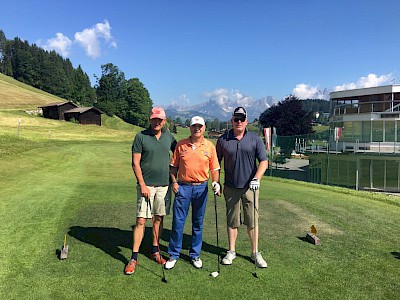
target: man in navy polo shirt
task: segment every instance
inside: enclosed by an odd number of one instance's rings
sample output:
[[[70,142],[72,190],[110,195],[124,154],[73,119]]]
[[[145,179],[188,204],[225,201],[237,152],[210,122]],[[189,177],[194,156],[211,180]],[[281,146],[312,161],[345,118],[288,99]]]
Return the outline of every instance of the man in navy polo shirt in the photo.
[[[259,268],[264,268],[268,266],[258,249],[258,204],[260,180],[268,166],[268,162],[265,147],[259,135],[246,129],[248,122],[246,110],[242,107],[237,107],[234,111],[231,120],[233,128],[224,134],[218,139],[216,149],[219,162],[224,161],[225,180],[223,192],[226,203],[226,210],[228,233],[229,250],[226,255],[222,260],[222,264],[230,266],[236,257],[235,244],[238,234],[238,229],[241,224],[241,205],[243,208],[243,222],[247,227],[247,232],[251,241],[251,258]],[[256,211],[254,213],[254,207],[256,207]]]

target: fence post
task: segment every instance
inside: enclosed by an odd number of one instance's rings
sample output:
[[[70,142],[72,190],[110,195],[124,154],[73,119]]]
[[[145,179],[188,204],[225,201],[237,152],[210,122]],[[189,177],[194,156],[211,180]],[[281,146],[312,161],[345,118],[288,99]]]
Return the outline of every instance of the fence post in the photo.
[[[21,118],[18,118],[18,123],[17,134],[18,140],[20,136],[20,128]]]

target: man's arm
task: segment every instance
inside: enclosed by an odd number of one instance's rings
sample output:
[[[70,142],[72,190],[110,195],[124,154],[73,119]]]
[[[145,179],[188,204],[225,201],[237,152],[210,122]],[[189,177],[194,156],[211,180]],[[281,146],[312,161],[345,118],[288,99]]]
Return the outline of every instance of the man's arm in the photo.
[[[178,168],[173,166],[170,166],[170,175],[172,183],[172,186],[174,193],[177,193],[179,187],[177,179],[177,176]]]
[[[136,177],[138,183],[140,187],[142,197],[144,197],[147,199],[151,198],[150,197],[150,191],[146,185],[145,180],[144,182],[142,171],[140,165],[141,157],[141,153],[132,153],[132,168]]]
[[[256,178],[260,180],[264,175],[264,174],[268,167],[268,160],[266,152],[265,146],[260,137],[258,136],[256,147],[256,157],[259,162],[259,164],[255,175],[253,176]]]
[[[254,177],[260,180],[263,176],[268,167],[268,160],[263,160],[265,161],[261,161],[258,166],[257,171]]]

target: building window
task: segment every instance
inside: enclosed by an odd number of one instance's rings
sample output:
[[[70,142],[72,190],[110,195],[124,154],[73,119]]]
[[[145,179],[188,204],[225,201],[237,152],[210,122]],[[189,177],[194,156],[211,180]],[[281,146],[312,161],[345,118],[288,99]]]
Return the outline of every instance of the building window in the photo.
[[[383,121],[373,121],[372,124],[372,142],[383,142]]]
[[[362,124],[362,135],[361,142],[370,142],[371,140],[371,121],[363,121]]]
[[[353,122],[353,140],[355,143],[358,139],[358,141],[362,141],[362,123],[360,122]]]
[[[385,142],[394,142],[395,140],[396,135],[395,128],[395,121],[385,121]]]

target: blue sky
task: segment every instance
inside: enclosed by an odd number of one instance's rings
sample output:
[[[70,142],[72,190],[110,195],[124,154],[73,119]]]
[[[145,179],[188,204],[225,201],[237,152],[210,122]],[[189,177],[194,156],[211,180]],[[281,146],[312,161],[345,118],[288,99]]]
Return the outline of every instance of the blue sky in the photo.
[[[130,1],[43,0],[39,1],[0,0],[1,11],[0,26],[9,40],[18,37],[47,49],[54,49],[73,63],[74,67],[81,66],[95,84],[94,74],[101,77],[101,64],[114,63],[125,75],[126,79],[138,77],[148,90],[155,104],[165,106],[174,103],[194,105],[215,98],[257,99],[271,95],[279,101],[289,94],[294,94],[301,98],[318,97],[318,90],[328,89],[332,90],[382,85],[400,82],[400,24],[398,16],[400,9],[400,1],[378,0],[290,0],[271,1],[267,0],[234,0]]]

